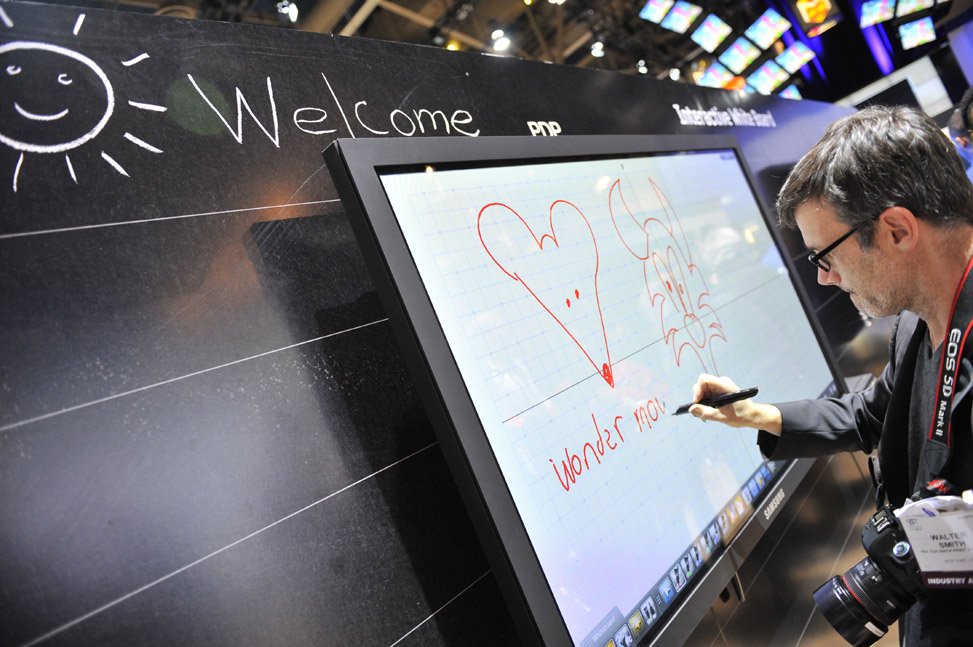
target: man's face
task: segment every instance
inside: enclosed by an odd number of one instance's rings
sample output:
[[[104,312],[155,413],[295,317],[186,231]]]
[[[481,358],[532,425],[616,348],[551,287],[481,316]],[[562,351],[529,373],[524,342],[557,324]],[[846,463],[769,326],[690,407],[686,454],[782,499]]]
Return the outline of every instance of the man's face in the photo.
[[[827,255],[832,270],[826,272],[819,268],[817,279],[821,285],[835,285],[849,294],[853,303],[862,312],[877,319],[898,314],[907,307],[907,294],[896,282],[899,268],[895,267],[882,243],[881,237],[877,236],[869,250],[862,250],[857,233],[844,241]],[[853,227],[839,221],[830,207],[813,199],[796,208],[795,218],[805,243],[810,251],[823,249],[848,232]]]

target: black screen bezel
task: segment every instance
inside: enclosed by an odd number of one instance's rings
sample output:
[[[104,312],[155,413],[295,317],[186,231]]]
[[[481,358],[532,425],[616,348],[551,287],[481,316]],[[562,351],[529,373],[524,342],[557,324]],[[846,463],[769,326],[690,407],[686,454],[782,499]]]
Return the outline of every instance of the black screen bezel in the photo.
[[[643,135],[635,136],[594,136],[461,138],[457,137],[338,139],[323,153],[362,250],[424,405],[505,598],[526,644],[567,645],[573,644],[470,397],[381,182],[381,174],[437,168],[462,168],[634,156],[733,150],[762,217],[786,265],[799,300],[812,327],[823,356],[840,391],[846,390],[835,360],[775,225],[761,206],[754,180],[734,137],[713,135]],[[693,590],[681,594],[676,615],[667,618],[652,640],[656,643],[687,637],[766,529],[756,522],[758,507],[724,551],[693,584]],[[764,502],[786,486],[790,493],[808,470],[810,462],[798,461],[782,469],[773,487],[765,490]]]

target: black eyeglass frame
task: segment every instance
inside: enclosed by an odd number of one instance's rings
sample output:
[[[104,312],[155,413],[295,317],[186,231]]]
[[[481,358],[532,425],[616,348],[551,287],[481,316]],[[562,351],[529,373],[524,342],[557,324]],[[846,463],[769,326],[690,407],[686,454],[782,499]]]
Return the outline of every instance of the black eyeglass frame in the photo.
[[[831,272],[831,264],[824,257],[831,252],[838,246],[871,221],[863,221],[854,227],[825,248],[817,252],[813,252],[808,255],[808,261],[823,271],[827,272]]]

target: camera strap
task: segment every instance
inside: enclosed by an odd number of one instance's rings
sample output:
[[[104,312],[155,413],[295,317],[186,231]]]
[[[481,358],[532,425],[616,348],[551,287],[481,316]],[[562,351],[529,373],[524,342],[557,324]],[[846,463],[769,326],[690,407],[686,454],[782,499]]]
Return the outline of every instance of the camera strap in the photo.
[[[927,442],[922,452],[931,477],[936,478],[942,476],[951,456],[951,417],[953,396],[956,391],[962,357],[973,349],[966,347],[967,338],[973,325],[973,279],[970,275],[973,264],[972,258],[968,265],[955,295],[949,321],[949,327],[943,347],[935,406]]]

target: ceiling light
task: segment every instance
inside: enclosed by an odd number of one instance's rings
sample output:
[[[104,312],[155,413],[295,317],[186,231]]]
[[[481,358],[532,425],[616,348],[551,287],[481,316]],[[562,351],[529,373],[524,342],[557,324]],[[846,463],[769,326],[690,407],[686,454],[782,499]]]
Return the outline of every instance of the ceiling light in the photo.
[[[288,0],[282,0],[277,5],[277,9],[279,13],[287,17],[291,23],[296,23],[298,17],[299,9],[296,3],[291,2]]]
[[[492,33],[491,38],[495,41],[502,38],[504,35],[504,31],[501,29],[495,29]]]
[[[507,50],[510,46],[511,42],[507,37],[501,37],[496,39],[493,45],[493,49],[498,52]]]

